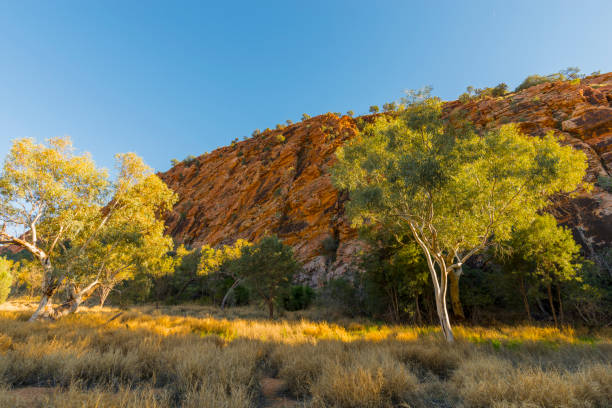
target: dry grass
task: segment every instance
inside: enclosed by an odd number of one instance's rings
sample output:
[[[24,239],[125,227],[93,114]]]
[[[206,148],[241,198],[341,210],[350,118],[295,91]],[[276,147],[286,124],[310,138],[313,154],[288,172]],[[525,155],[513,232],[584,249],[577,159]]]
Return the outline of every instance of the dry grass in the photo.
[[[30,312],[13,308],[0,314],[0,407],[260,407],[266,404],[260,389],[260,379],[273,376],[286,382],[289,396],[298,406],[311,407],[561,407],[607,407],[612,405],[612,332],[592,334],[569,328],[560,331],[551,328],[530,326],[489,328],[456,327],[458,340],[452,347],[444,343],[436,327],[380,326],[368,321],[340,321],[333,323],[321,320],[326,311],[287,314],[279,321],[268,321],[256,309],[238,308],[225,312],[203,306],[180,306],[163,308],[149,307],[129,309],[113,320],[119,311],[114,309],[89,309],[54,323],[26,323]]]

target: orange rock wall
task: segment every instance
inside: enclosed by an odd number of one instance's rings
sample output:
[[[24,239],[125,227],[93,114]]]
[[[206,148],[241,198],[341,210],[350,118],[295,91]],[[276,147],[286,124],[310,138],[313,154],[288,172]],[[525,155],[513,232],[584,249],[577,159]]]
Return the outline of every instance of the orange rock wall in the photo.
[[[182,163],[159,175],[179,196],[179,201],[167,219],[169,231],[177,241],[195,246],[205,244],[216,245],[233,242],[239,238],[256,240],[267,234],[276,234],[294,247],[296,254],[306,264],[304,279],[315,285],[329,278],[344,274],[360,245],[355,233],[349,226],[343,215],[343,204],[347,198],[335,190],[330,182],[329,169],[335,160],[334,151],[344,142],[357,134],[358,130],[352,117],[326,114],[277,130],[267,130],[262,134],[198,157],[191,163]],[[596,181],[598,176],[612,174],[612,73],[583,79],[579,85],[565,82],[540,85],[499,98],[486,98],[463,103],[457,101],[446,103],[445,110],[449,113],[461,111],[480,129],[496,127],[509,122],[518,122],[525,133],[538,137],[552,130],[569,143],[587,153],[589,160],[589,181]],[[588,252],[612,243],[612,195],[595,186],[592,192],[573,199],[558,199],[551,211],[560,221],[571,225]],[[322,253],[322,243],[328,237],[334,237],[339,243],[335,259]]]

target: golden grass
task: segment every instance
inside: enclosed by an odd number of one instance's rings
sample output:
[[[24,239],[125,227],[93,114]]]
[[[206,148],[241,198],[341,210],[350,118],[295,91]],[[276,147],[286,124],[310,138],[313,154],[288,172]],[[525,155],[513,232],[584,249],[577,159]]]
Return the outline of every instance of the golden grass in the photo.
[[[0,311],[0,388],[0,406],[82,407],[266,407],[259,381],[266,376],[286,381],[288,396],[304,407],[449,407],[612,407],[612,333],[604,330],[594,334],[568,327],[561,331],[547,327],[526,326],[489,328],[456,326],[457,343],[446,345],[436,327],[387,326],[365,321],[324,321],[325,310],[286,314],[278,321],[265,320],[263,313],[251,308],[236,308],[224,312],[212,307],[194,306],[157,307],[147,306],[124,311],[120,316],[118,309],[87,309],[59,321],[28,323],[29,311]],[[32,386],[51,390],[34,401],[21,395]]]

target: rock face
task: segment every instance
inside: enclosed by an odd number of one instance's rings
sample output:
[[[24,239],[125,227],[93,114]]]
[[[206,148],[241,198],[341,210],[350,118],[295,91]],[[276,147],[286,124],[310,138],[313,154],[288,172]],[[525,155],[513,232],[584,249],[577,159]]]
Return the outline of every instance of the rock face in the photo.
[[[160,176],[179,196],[179,201],[167,219],[168,231],[179,242],[195,246],[229,244],[240,238],[256,240],[268,234],[276,234],[290,244],[306,266],[302,281],[316,285],[346,272],[361,245],[344,216],[344,204],[348,197],[333,188],[328,171],[335,159],[334,152],[339,146],[358,133],[355,120],[349,117],[325,114],[276,130],[267,130],[259,135],[179,164]],[[510,122],[518,123],[525,134],[540,136],[552,130],[565,142],[586,152],[589,162],[588,181],[595,182],[599,176],[610,176],[612,172],[612,73],[585,78],[578,84],[560,82],[544,84],[498,98],[484,98],[463,103],[456,101],[445,104],[445,113],[463,113],[478,129],[494,128]],[[559,197],[550,211],[562,222],[571,226],[588,254],[612,243],[612,194],[596,186],[591,191],[572,199]]]

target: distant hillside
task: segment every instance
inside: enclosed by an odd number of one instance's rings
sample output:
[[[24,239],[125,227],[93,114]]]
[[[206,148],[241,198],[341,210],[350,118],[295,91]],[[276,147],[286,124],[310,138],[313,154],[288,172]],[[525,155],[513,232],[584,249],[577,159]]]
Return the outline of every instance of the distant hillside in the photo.
[[[343,274],[360,245],[343,215],[343,205],[348,197],[334,189],[329,179],[329,169],[334,161],[336,148],[358,133],[357,119],[346,116],[339,117],[331,113],[312,118],[277,130],[267,130],[259,135],[178,164],[160,176],[179,196],[179,201],[167,220],[169,231],[177,241],[193,245],[230,243],[239,238],[255,240],[267,234],[275,233],[293,246],[300,259],[306,263],[307,275],[303,278],[314,283]],[[463,102],[448,102],[444,109],[449,113],[463,112],[478,129],[493,128],[512,122],[518,123],[526,134],[540,136],[552,130],[568,143],[586,152],[589,160],[588,181],[604,184],[612,174],[612,73],[585,78],[580,83],[562,82],[546,83],[500,97],[486,97]],[[573,199],[562,197],[556,199],[556,206],[549,210],[562,222],[573,227],[577,239],[584,246],[587,255],[600,247],[612,244],[612,193],[596,184],[593,190]]]

